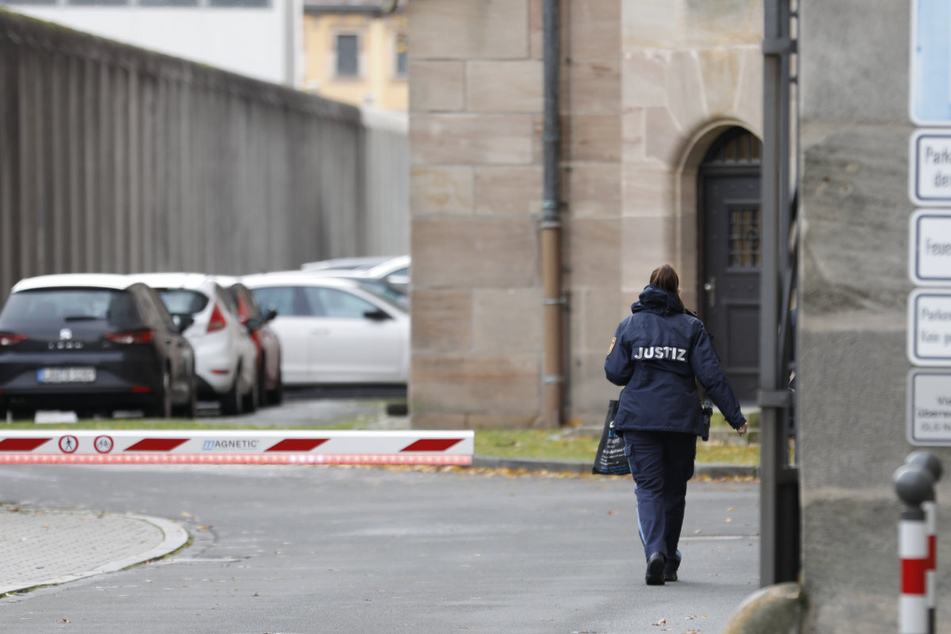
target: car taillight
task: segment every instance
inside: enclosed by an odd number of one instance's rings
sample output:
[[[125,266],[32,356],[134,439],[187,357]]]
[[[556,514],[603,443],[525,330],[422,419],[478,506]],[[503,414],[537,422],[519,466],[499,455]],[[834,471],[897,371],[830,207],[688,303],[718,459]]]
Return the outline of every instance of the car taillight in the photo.
[[[214,306],[213,311],[208,324],[207,331],[209,333],[224,329],[227,325],[227,322],[217,303]]]
[[[151,330],[137,330],[135,331],[125,331],[113,333],[109,333],[105,335],[106,339],[115,343],[125,345],[148,344],[152,342],[154,338],[154,332]]]
[[[0,347],[6,347],[13,346],[27,339],[27,335],[19,334],[16,333],[0,332]]]

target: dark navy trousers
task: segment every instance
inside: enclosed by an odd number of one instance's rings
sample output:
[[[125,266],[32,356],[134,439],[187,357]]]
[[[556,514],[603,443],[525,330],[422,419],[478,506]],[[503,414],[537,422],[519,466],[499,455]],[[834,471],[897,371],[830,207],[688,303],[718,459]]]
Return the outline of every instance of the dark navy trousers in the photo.
[[[637,431],[624,431],[625,451],[636,486],[637,511],[640,537],[644,545],[645,559],[655,552],[663,553],[667,557],[666,572],[677,571],[681,560],[678,545],[684,517],[687,482],[693,477],[696,452],[696,436],[689,433]]]

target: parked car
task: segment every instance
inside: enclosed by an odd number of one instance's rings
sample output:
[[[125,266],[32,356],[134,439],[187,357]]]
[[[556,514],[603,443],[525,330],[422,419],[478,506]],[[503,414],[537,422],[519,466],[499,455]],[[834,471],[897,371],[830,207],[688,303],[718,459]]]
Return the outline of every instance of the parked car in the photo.
[[[183,332],[195,350],[199,400],[218,400],[223,414],[236,415],[257,409],[259,392],[257,386],[256,358],[257,352],[247,328],[241,324],[232,297],[210,276],[199,273],[148,273],[130,276],[155,289],[171,314],[189,316],[194,322]]]
[[[408,289],[410,281],[410,256],[390,256],[342,258],[306,263],[301,266],[301,270],[310,271],[350,271],[356,273],[365,278],[380,280],[404,295],[408,295]]]
[[[346,384],[403,384],[407,382],[409,362],[409,315],[399,304],[374,291],[372,287],[354,279],[345,279],[309,274],[303,270],[246,276],[241,280],[255,295],[259,304],[267,310],[276,309],[277,315],[271,323],[281,341],[282,351],[282,374],[285,385]]]
[[[358,281],[362,286],[370,288],[374,292],[384,296],[402,307],[408,311],[409,303],[409,297],[405,288],[392,285],[387,279],[371,276],[366,270],[358,269],[312,269],[300,271],[304,274],[332,278],[352,279]]]
[[[358,257],[336,258],[306,263],[301,266],[301,270],[340,270],[367,269],[386,262],[392,256],[368,256],[364,257]]]
[[[0,412],[10,411],[17,417],[31,416],[37,410],[69,410],[83,416],[119,410],[141,410],[148,416],[167,418],[174,414],[194,418],[196,403],[195,353],[182,331],[191,324],[190,318],[173,319],[154,290],[125,276],[101,274],[64,274],[27,278],[15,284],[0,313]]]
[[[242,324],[247,328],[255,345],[257,353],[256,367],[258,376],[259,405],[278,404],[283,401],[283,383],[281,373],[281,350],[280,341],[275,331],[268,324],[278,314],[272,309],[266,313],[262,311],[253,293],[235,277],[215,276],[215,280],[231,295],[237,310],[237,315]]]

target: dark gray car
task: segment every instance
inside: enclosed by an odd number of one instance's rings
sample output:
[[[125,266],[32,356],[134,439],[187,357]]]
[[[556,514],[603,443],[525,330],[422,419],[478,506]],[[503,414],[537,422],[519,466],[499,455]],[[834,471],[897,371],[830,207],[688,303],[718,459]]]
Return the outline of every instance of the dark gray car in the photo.
[[[0,414],[9,411],[16,417],[31,417],[36,410],[71,410],[82,416],[124,410],[140,410],[150,417],[169,418],[173,413],[187,417],[195,417],[196,391],[193,348],[181,333],[188,323],[174,320],[153,289],[119,275],[91,274],[65,274],[29,278],[16,283],[0,314]]]

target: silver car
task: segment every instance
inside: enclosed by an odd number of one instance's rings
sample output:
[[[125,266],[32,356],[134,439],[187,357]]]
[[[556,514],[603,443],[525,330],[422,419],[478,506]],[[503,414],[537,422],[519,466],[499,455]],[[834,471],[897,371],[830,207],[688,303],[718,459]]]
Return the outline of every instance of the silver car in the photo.
[[[408,313],[403,307],[356,279],[345,279],[315,275],[302,271],[290,271],[247,276],[241,281],[254,293],[263,310],[275,309],[277,314],[270,324],[281,340],[283,381],[285,385],[351,384],[406,384],[408,375],[410,322]]]

